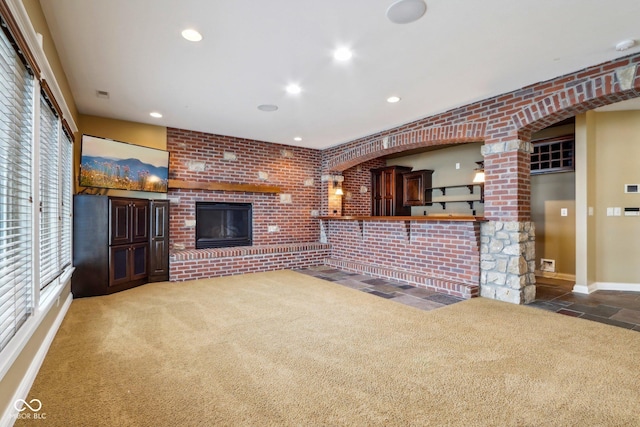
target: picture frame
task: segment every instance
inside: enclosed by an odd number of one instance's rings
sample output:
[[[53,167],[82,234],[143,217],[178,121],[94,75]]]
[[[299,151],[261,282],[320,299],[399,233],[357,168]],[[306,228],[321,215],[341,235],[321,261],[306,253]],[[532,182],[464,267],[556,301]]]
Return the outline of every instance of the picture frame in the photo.
[[[84,134],[82,138],[79,185],[85,187],[164,193],[168,192],[169,152],[167,151]]]

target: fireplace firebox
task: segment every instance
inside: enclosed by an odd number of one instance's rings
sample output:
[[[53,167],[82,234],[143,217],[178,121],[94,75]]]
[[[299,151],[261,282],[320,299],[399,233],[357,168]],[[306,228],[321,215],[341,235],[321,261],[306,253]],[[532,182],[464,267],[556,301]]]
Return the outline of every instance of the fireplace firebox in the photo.
[[[229,203],[207,202],[196,202],[196,249],[228,247],[239,246],[252,246],[252,204],[248,203]]]

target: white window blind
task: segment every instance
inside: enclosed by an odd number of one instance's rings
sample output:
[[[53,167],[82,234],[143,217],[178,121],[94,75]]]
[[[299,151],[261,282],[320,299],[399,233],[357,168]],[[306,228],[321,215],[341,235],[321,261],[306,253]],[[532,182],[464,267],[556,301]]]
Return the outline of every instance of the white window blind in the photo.
[[[61,207],[62,223],[60,244],[61,254],[61,266],[63,270],[72,264],[72,206],[73,170],[73,139],[63,131],[61,141],[61,157],[60,161],[62,193]]]
[[[40,152],[39,179],[40,241],[40,290],[48,285],[60,275],[62,269],[60,256],[61,230],[62,226],[61,209],[61,180],[59,179],[60,143],[60,129],[58,117],[46,100],[45,95],[41,93],[40,100],[40,118],[39,141]]]
[[[33,78],[17,54],[4,32],[0,31],[0,351],[4,348],[32,312],[33,291],[32,264],[32,208],[31,203],[32,181],[32,168]]]

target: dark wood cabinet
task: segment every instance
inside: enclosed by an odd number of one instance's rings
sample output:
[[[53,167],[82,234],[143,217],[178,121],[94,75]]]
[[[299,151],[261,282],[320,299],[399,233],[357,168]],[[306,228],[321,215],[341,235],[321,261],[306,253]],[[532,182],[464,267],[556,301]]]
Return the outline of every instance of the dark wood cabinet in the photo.
[[[169,201],[165,200],[154,200],[150,202],[150,238],[149,275],[149,282],[165,281],[169,280]]]
[[[403,206],[424,206],[431,203],[432,195],[432,178],[433,170],[419,170],[406,173],[403,174]]]
[[[167,277],[161,280],[168,280],[168,215],[159,215],[162,224],[156,224],[152,214],[152,208],[157,202],[144,199],[125,198],[93,195],[75,195],[74,200],[73,258],[75,270],[71,280],[73,297],[83,297],[109,294],[143,284],[158,276],[151,269],[157,256],[154,251],[153,240],[154,228],[161,229],[166,243],[164,250],[167,255],[167,260],[163,267]],[[164,200],[160,203],[165,207],[168,213],[168,201]]]
[[[403,199],[403,181],[402,174],[411,171],[412,167],[396,166],[389,166],[381,168],[371,169],[372,190],[371,211],[371,216],[399,216],[410,215],[410,206],[404,206]]]

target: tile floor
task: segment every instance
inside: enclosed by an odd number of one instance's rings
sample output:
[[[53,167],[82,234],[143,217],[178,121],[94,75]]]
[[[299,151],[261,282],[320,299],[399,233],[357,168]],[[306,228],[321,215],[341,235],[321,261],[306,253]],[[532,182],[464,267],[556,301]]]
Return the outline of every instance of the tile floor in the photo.
[[[570,316],[583,318],[633,330],[640,331],[640,292],[606,291],[597,291],[588,295],[571,293],[573,283],[556,279],[538,278],[536,300],[528,306],[543,309]],[[401,284],[390,280],[347,272],[326,266],[318,266],[296,271],[401,303],[426,311],[459,302],[463,299],[429,290]]]

